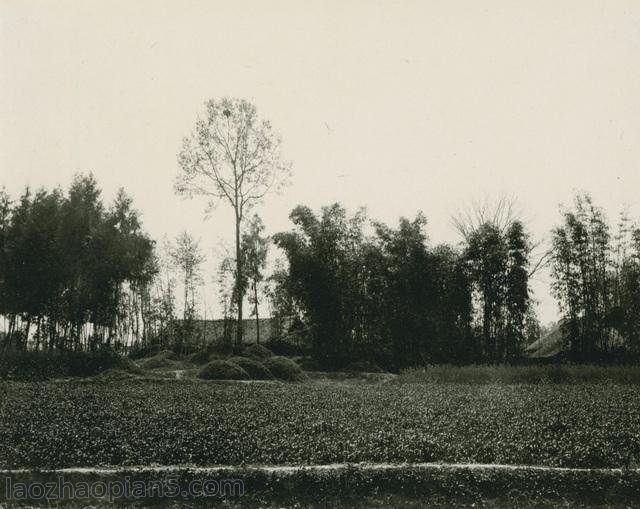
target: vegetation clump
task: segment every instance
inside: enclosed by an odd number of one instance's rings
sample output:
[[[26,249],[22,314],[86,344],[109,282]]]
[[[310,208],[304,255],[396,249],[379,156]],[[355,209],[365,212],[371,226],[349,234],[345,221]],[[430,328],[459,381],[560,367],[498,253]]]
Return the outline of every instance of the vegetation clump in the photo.
[[[193,364],[198,365],[204,365],[210,361],[220,359],[220,355],[216,352],[207,350],[200,350],[193,353],[187,357],[187,361]]]
[[[198,378],[209,380],[245,380],[250,379],[250,377],[246,370],[241,367],[236,363],[225,360],[213,360],[203,366],[197,374]]]
[[[271,357],[274,355],[272,351],[266,347],[260,344],[254,343],[245,348],[244,355],[260,359]]]
[[[261,362],[254,359],[243,357],[234,357],[228,360],[239,366],[247,372],[252,379],[257,380],[273,380],[274,376],[268,368]]]
[[[171,351],[163,350],[152,356],[141,360],[140,362],[140,366],[145,369],[154,369],[172,367],[177,367],[178,355]]]
[[[285,357],[276,356],[265,359],[264,364],[267,369],[272,373],[275,378],[285,381],[297,382],[306,380],[307,376],[295,362]]]

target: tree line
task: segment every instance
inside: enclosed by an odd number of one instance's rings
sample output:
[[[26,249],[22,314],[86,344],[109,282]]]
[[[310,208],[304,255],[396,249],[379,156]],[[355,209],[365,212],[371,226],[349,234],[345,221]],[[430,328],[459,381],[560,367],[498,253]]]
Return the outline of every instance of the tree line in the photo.
[[[522,361],[524,348],[541,335],[530,287],[531,275],[546,262],[551,266],[552,290],[559,302],[568,355],[579,360],[598,360],[613,352],[637,353],[640,347],[640,229],[623,213],[613,234],[603,211],[586,195],[578,195],[572,208],[563,210],[560,225],[553,229],[551,248],[541,260],[531,261],[534,244],[522,221],[498,207],[493,215],[477,208],[475,216],[461,215],[454,220],[463,241],[457,245],[430,245],[426,219],[420,212],[413,219],[401,218],[395,227],[369,219],[363,209],[351,215],[340,203],[324,207],[317,213],[302,205],[290,212],[293,229],[267,237],[258,215],[241,223],[242,279],[238,285],[235,258],[223,256],[217,278],[222,316],[232,324],[237,316],[237,287],[242,288],[257,320],[261,301],[267,297],[274,320],[286,318],[304,336],[317,363],[328,369],[367,359],[389,369],[437,363],[510,363]],[[94,177],[79,174],[66,192],[27,189],[13,202],[4,190],[0,195],[0,313],[8,324],[2,347],[91,351],[104,345],[119,348],[153,346],[203,348],[195,325],[202,317],[199,304],[205,258],[197,240],[185,232],[158,245],[144,232],[130,198],[121,190],[111,205],[105,205]],[[267,275],[266,257],[270,244],[279,247],[284,256]],[[281,329],[278,334],[285,339],[293,331]],[[222,338],[231,343],[234,327]]]
[[[4,322],[4,334],[0,336],[0,349],[71,350],[94,350],[107,346],[125,353],[138,348],[158,347],[180,349],[201,347],[205,331],[198,330],[197,323],[202,318],[201,289],[204,282],[203,264],[206,260],[199,241],[185,230],[172,239],[165,238],[158,244],[145,232],[130,197],[121,189],[111,205],[104,204],[101,191],[94,177],[89,174],[76,176],[66,192],[59,188],[33,190],[28,188],[14,201],[5,190],[0,191],[0,317]],[[264,226],[257,215],[249,220],[241,238],[243,271],[241,288],[248,293],[253,316],[258,320],[269,239],[263,234]],[[230,324],[236,311],[236,283],[235,258],[223,256],[219,272],[219,299],[223,319]],[[222,338],[230,342],[234,328],[230,326]]]
[[[305,206],[296,207],[290,216],[294,229],[274,236],[274,241],[286,254],[288,266],[273,276],[276,314],[298,314],[306,325],[315,357],[326,367],[337,367],[366,358],[388,368],[441,363],[511,363],[524,361],[524,348],[540,337],[543,329],[536,316],[530,284],[532,276],[543,267],[551,267],[552,291],[560,306],[564,359],[594,362],[611,359],[634,360],[640,352],[640,226],[622,213],[614,234],[602,209],[596,207],[588,194],[578,194],[572,208],[561,210],[561,224],[553,229],[551,247],[534,257],[535,242],[505,199],[490,207],[486,204],[453,218],[463,240],[459,245],[430,246],[425,231],[426,219],[420,214],[413,220],[402,218],[395,228],[367,219],[363,211],[350,216],[340,204],[324,207],[318,215]]]
[[[340,203],[324,207],[317,213],[302,205],[291,211],[292,230],[267,237],[260,216],[248,214],[270,194],[286,185],[291,166],[281,156],[281,140],[251,102],[227,98],[205,102],[205,114],[186,138],[179,153],[175,190],[178,195],[205,197],[209,212],[222,202],[233,210],[234,253],[221,257],[216,281],[225,329],[222,339],[242,347],[245,301],[259,328],[260,302],[267,298],[279,337],[304,336],[317,363],[329,369],[365,359],[391,369],[430,363],[509,363],[522,361],[524,348],[541,335],[530,284],[532,276],[543,267],[551,267],[552,290],[559,303],[568,356],[591,361],[616,352],[637,352],[640,348],[640,228],[623,214],[614,232],[603,213],[586,194],[577,196],[573,207],[562,211],[561,224],[552,231],[551,247],[541,256],[532,255],[538,246],[507,200],[473,207],[452,219],[462,239],[457,245],[430,245],[424,215],[402,219],[393,227],[368,218],[363,209],[351,215]],[[198,241],[186,232],[157,245],[143,230],[138,215],[125,191],[120,191],[112,204],[105,205],[94,177],[79,174],[67,191],[27,190],[14,202],[4,191],[0,195],[0,313],[7,323],[4,348],[91,349],[107,346],[123,349],[153,345],[202,347],[203,334],[197,326],[204,257]],[[267,251],[274,244],[284,256],[267,275]]]
[[[59,349],[92,349],[101,344],[117,346],[129,333],[141,334],[146,325],[143,319],[150,298],[148,290],[156,272],[153,241],[142,231],[138,214],[132,207],[131,199],[121,190],[110,207],[104,206],[95,178],[88,176],[76,176],[66,194],[61,189],[33,191],[27,188],[14,203],[5,191],[0,192],[0,314],[9,322],[3,347],[26,347],[27,339],[32,337],[36,348]]]

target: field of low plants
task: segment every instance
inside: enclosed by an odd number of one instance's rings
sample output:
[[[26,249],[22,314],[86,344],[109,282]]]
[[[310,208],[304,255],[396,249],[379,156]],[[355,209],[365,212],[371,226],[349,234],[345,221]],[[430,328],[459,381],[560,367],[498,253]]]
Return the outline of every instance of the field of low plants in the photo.
[[[160,464],[234,465],[253,464],[324,464],[336,462],[470,462],[578,467],[635,467],[640,461],[640,393],[635,385],[613,384],[538,384],[524,385],[470,384],[309,382],[296,384],[279,382],[219,382],[194,379],[172,380],[129,379],[102,381],[98,378],[92,381],[4,382],[0,387],[0,468]]]
[[[459,383],[482,384],[633,384],[640,385],[640,366],[636,365],[557,364],[542,364],[540,365],[473,365],[463,366],[437,365],[419,368],[403,370],[396,381],[403,383]]]

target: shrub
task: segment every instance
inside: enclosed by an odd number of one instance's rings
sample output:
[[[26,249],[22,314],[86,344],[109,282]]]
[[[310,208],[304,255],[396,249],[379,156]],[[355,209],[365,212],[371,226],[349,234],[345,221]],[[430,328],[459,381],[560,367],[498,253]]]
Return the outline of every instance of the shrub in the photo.
[[[245,348],[243,354],[246,356],[262,359],[274,356],[273,352],[264,346],[260,344],[254,343]]]
[[[217,360],[221,358],[219,354],[214,351],[205,350],[201,350],[191,354],[187,357],[187,361],[193,364],[198,365],[202,365],[207,363],[213,360]]]
[[[177,354],[170,351],[164,350],[159,352],[155,355],[144,359],[140,362],[140,366],[145,369],[153,369],[169,367],[173,367],[177,366]]]
[[[270,380],[274,379],[274,375],[264,366],[264,364],[257,360],[244,357],[236,357],[229,359],[229,361],[235,363],[247,372],[252,379],[257,380]]]
[[[275,378],[286,381],[299,381],[306,380],[307,376],[295,362],[287,358],[276,356],[265,359],[264,364],[267,369],[272,373]]]
[[[197,376],[202,379],[213,380],[245,380],[250,378],[249,374],[243,368],[232,362],[223,360],[213,360],[201,368]]]
[[[200,365],[206,364],[209,360],[209,351],[201,350],[191,354],[187,357],[187,361],[193,364]]]
[[[161,355],[171,360],[177,361],[183,359],[184,357],[185,356],[172,350],[163,349],[165,350],[160,350],[157,355]]]

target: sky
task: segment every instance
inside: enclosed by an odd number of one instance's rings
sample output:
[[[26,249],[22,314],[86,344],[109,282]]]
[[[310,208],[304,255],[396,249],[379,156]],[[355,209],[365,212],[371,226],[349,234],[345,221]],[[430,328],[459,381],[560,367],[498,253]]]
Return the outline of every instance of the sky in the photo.
[[[293,164],[293,184],[258,209],[270,234],[290,228],[289,211],[299,203],[317,208],[338,201],[353,210],[365,205],[371,217],[394,225],[399,217],[424,212],[431,244],[460,242],[450,217],[474,201],[507,196],[514,199],[535,240],[549,241],[551,229],[560,221],[559,204],[570,204],[576,191],[587,190],[612,218],[625,206],[640,219],[640,2],[635,0],[445,1],[338,0],[296,1],[0,0],[0,181],[14,197],[26,186],[67,187],[75,173],[92,171],[109,201],[121,185],[132,196],[146,228],[156,240],[186,230],[199,238],[208,257],[205,273],[213,274],[224,244],[233,239],[233,217],[223,204],[205,220],[203,200],[177,198],[173,190],[179,147],[209,98],[232,96],[250,99],[283,137],[283,153]],[[549,291],[549,274],[539,273],[532,283],[543,323],[557,318],[557,306]]]

